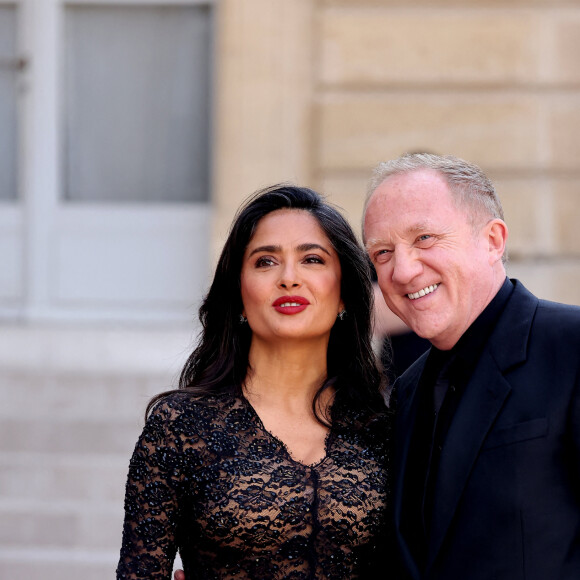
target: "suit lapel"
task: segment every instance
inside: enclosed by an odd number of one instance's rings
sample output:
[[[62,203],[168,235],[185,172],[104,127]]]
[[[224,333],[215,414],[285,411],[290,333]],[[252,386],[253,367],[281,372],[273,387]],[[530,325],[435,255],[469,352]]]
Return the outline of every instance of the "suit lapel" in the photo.
[[[408,546],[401,532],[401,523],[402,501],[405,473],[413,427],[417,413],[418,397],[418,384],[425,365],[427,354],[425,354],[406,372],[404,381],[398,381],[395,385],[395,389],[401,389],[397,397],[395,441],[395,459],[394,463],[395,483],[395,491],[393,499],[394,505],[394,516],[397,536],[403,560],[410,566],[413,560]],[[417,568],[413,573],[413,577],[418,577],[419,573]]]

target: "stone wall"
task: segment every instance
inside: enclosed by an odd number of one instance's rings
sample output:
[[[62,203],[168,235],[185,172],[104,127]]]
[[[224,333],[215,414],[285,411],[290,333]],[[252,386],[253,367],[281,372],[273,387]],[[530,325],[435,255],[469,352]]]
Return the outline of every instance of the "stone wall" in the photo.
[[[504,205],[510,232],[509,274],[519,278],[543,297],[580,304],[580,236],[577,231],[580,210],[580,2],[551,0],[419,0],[412,3],[393,0],[296,0],[247,0],[244,4],[226,0],[220,4],[221,38],[218,54],[218,95],[221,103],[217,121],[215,188],[217,223],[214,249],[219,248],[237,202],[259,186],[285,180],[309,183],[341,206],[357,229],[369,174],[374,164],[405,152],[424,150],[461,156],[482,166],[496,184]]]

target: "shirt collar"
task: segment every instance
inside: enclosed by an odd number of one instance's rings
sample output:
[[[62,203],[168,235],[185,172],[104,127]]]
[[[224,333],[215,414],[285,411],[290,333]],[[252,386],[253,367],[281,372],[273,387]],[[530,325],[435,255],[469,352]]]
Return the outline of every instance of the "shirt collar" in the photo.
[[[442,351],[432,346],[429,357],[436,366],[445,371],[456,372],[467,371],[473,368],[492,332],[514,288],[513,283],[506,277],[504,282],[492,300],[464,333],[456,344],[449,351]]]

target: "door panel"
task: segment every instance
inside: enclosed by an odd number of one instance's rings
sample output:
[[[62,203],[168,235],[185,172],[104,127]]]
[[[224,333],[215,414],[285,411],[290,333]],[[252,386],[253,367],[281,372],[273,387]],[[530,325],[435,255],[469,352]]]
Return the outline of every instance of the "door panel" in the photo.
[[[209,177],[209,115],[210,12],[207,6],[72,6],[66,8],[65,32],[66,86],[64,118],[66,131],[64,199],[75,201],[141,202],[204,201],[208,199]]]
[[[164,206],[116,209],[75,207],[60,211],[58,229],[54,242],[54,266],[51,283],[51,292],[54,303],[72,312],[86,310],[86,316],[92,318],[99,313],[108,318],[125,312],[128,317],[192,319],[200,296],[207,282],[208,263],[205,238],[209,214],[207,206],[201,205],[179,209]]]

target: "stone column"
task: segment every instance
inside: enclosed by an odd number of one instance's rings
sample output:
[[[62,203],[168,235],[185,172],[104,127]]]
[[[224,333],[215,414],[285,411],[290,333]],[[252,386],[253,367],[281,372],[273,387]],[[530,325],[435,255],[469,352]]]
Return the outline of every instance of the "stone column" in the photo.
[[[313,0],[222,0],[218,5],[216,17],[216,68],[214,110],[214,154],[213,189],[214,231],[212,246],[214,258],[220,250],[235,212],[241,201],[258,188],[285,180],[307,185],[310,175],[310,116],[312,101],[312,40]]]

